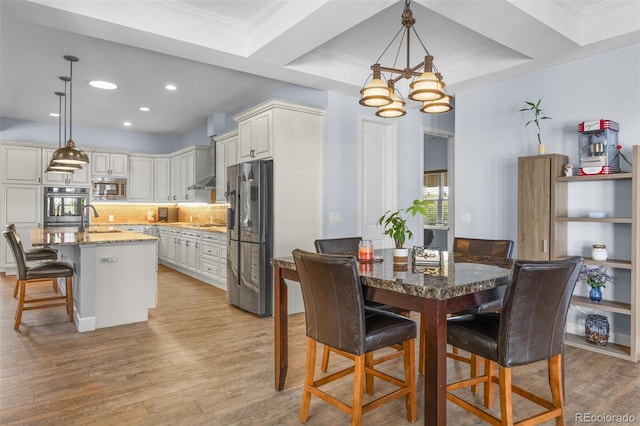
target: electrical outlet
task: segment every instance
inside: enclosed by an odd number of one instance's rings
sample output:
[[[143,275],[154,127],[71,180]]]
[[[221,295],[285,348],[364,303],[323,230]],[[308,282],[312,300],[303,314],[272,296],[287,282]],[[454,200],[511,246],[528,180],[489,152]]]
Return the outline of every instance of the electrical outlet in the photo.
[[[469,224],[471,220],[470,217],[470,213],[466,212],[465,213],[461,213],[460,218],[461,223],[464,224]]]
[[[330,215],[329,219],[329,223],[340,223],[341,221],[341,213],[337,212],[331,212]]]
[[[114,221],[114,217],[113,215],[109,215],[108,220],[110,221],[108,222],[112,222]]]

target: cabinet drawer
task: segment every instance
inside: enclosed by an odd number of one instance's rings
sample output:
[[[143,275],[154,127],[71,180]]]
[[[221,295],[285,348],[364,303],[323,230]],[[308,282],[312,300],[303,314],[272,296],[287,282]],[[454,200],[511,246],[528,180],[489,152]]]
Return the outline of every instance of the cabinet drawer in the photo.
[[[205,242],[203,242],[202,247],[202,255],[204,258],[208,258],[212,260],[216,261],[219,259],[220,255],[220,248],[218,244],[213,244]]]
[[[188,231],[182,230],[181,232],[181,236],[188,238],[191,238],[200,239],[201,235],[201,233],[197,231]]]
[[[220,277],[220,268],[217,262],[213,262],[203,259],[201,263],[201,274],[210,278],[218,280]],[[226,272],[225,275],[226,277]]]

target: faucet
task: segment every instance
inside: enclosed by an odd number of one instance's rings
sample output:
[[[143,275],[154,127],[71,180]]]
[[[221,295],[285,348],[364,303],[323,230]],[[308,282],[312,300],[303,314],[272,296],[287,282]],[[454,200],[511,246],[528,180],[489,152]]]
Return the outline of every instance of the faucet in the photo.
[[[85,230],[85,225],[84,223],[85,211],[88,207],[89,208],[93,209],[94,215],[94,217],[99,217],[99,215],[97,211],[94,206],[90,204],[86,204],[81,210],[81,223],[79,228],[79,232],[84,232]]]

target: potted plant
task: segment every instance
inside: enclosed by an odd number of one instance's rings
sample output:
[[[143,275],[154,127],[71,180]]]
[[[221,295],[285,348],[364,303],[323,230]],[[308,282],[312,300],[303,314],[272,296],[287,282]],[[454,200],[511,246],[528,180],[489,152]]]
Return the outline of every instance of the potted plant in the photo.
[[[399,263],[407,263],[408,259],[408,249],[404,248],[404,244],[407,239],[411,239],[413,235],[412,231],[408,228],[407,221],[409,213],[414,218],[418,213],[427,218],[428,200],[423,200],[415,199],[409,207],[395,211],[387,211],[378,219],[377,225],[383,227],[385,235],[389,235],[394,241],[395,245],[394,254],[394,262]]]
[[[543,155],[546,151],[546,147],[541,141],[541,137],[540,120],[551,119],[551,117],[545,116],[542,115],[542,109],[540,106],[542,98],[540,98],[537,102],[525,101],[526,107],[520,109],[519,111],[531,111],[534,118],[530,120],[525,124],[525,128],[531,123],[535,123],[538,131],[537,135],[538,143],[538,153]]]
[[[579,279],[586,284],[591,287],[589,294],[590,299],[593,301],[598,302],[602,300],[602,295],[601,288],[605,287],[607,282],[611,282],[614,278],[606,273],[606,267],[602,266],[589,267],[588,265],[584,265],[579,275]]]

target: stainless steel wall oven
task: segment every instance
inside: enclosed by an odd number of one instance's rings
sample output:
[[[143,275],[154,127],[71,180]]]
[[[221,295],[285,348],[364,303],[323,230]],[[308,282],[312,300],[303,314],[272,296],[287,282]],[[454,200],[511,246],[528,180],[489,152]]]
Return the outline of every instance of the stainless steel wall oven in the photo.
[[[44,187],[44,227],[57,226],[80,226],[82,218],[82,209],[88,202],[89,193],[87,188],[66,187]]]

